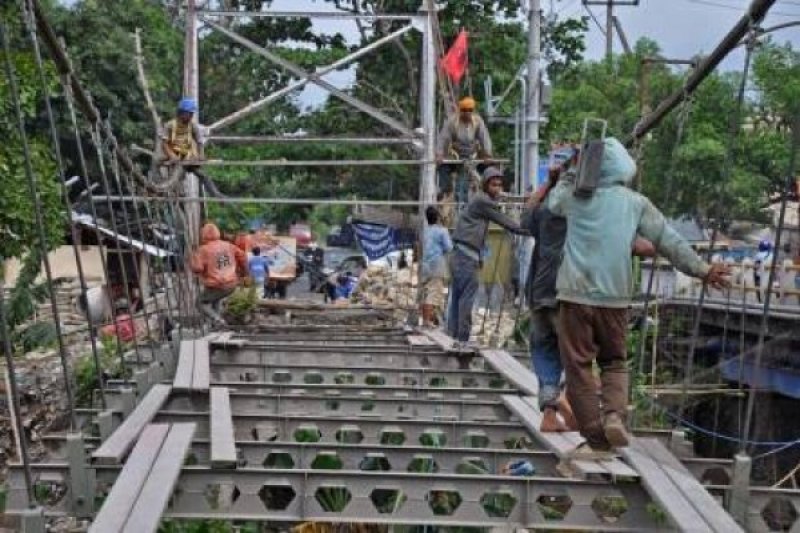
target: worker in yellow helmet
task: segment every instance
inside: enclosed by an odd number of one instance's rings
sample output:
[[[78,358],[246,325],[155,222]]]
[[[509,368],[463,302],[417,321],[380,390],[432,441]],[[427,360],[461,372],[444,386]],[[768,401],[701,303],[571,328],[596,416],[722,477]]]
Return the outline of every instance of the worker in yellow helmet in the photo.
[[[459,113],[448,118],[439,133],[437,140],[437,162],[439,166],[439,194],[448,194],[451,190],[451,171],[461,171],[461,166],[441,164],[447,158],[466,160],[477,158],[487,160],[492,158],[492,142],[487,128],[482,118],[475,112],[476,102],[472,97],[465,97],[458,102]],[[468,201],[468,190],[469,184],[463,171],[456,187],[455,198],[458,203],[464,203]],[[483,165],[479,165],[478,172],[483,171]]]

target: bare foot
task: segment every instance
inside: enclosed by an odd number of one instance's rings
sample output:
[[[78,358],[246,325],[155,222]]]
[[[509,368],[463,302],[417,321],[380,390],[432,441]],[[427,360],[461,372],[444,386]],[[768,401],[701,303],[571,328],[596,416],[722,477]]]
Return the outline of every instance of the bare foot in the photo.
[[[562,432],[567,431],[567,426],[559,419],[557,410],[551,407],[547,407],[544,409],[542,421],[540,427],[540,432]]]
[[[568,431],[579,431],[578,423],[574,416],[571,406],[567,400],[566,395],[562,393],[559,399],[559,412],[564,421]]]

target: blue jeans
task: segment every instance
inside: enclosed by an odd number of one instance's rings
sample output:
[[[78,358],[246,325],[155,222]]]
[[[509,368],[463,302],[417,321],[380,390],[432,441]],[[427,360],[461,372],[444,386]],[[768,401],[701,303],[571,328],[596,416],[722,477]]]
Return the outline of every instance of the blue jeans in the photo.
[[[466,204],[469,199],[469,178],[466,172],[463,171],[461,165],[455,165],[443,164],[438,167],[438,183],[439,193],[444,194],[448,194],[454,191],[454,200],[460,204]],[[454,178],[452,175],[453,173],[458,173]],[[455,191],[453,185],[453,181],[455,181]]]
[[[480,267],[479,263],[456,249],[452,254],[450,260],[451,281],[450,288],[450,300],[448,316],[448,334],[456,340],[464,342],[469,340],[472,322],[472,310],[478,287],[478,274]]]
[[[539,381],[539,405],[541,410],[547,407],[556,407],[560,393],[560,381],[563,370],[559,349],[557,327],[558,309],[544,307],[531,311],[531,326],[530,337],[532,369]]]

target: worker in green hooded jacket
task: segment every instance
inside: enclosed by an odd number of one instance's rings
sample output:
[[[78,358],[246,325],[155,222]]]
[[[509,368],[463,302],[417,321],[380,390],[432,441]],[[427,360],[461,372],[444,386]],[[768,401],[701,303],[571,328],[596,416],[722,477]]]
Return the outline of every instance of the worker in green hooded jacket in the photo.
[[[559,303],[559,346],[566,373],[567,395],[582,435],[587,440],[572,453],[576,459],[608,458],[614,447],[626,446],[629,441],[625,420],[629,381],[626,360],[627,314],[634,288],[631,250],[637,234],[652,242],[657,252],[668,259],[678,270],[688,275],[707,280],[714,288],[727,286],[729,271],[724,265],[706,263],[675,230],[670,227],[661,212],[644,196],[630,189],[629,185],[636,171],[636,165],[622,144],[615,138],[605,138],[602,160],[596,189],[588,196],[575,196],[575,180],[564,180],[558,183],[548,197],[547,206],[554,213],[567,219],[567,235],[556,284]],[[598,400],[596,382],[592,372],[595,359],[600,369],[601,401]]]

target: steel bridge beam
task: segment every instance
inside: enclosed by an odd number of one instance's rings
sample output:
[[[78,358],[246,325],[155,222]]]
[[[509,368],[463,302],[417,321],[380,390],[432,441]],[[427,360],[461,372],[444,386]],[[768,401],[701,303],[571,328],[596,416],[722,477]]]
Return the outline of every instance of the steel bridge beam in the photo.
[[[197,466],[187,466],[182,469],[172,502],[164,518],[247,520],[283,522],[335,522],[446,526],[553,528],[587,531],[664,531],[664,524],[647,510],[651,500],[640,484],[580,481],[548,477],[485,476],[395,472],[369,472],[273,469],[267,477],[261,468],[246,468],[223,470]],[[625,498],[626,512],[612,522],[593,509],[601,495]],[[68,475],[68,464],[35,464],[34,475],[53,479]],[[122,469],[118,466],[95,466],[95,473],[99,486],[111,486]],[[9,480],[9,504],[15,508],[21,504],[18,481],[15,470]],[[51,506],[50,512],[67,511],[63,504]]]
[[[412,25],[408,25],[383,37],[331,64],[320,68],[314,72],[303,74],[300,80],[295,81],[265,97],[251,103],[246,106],[208,126],[210,132],[229,126],[288,94],[294,90],[300,89],[310,82],[317,84],[323,76],[333,71],[344,67],[385,44],[400,38],[413,29]],[[222,28],[207,20],[206,21],[217,29]],[[230,36],[237,35],[231,32],[225,34]],[[371,114],[368,110],[359,108],[366,113]],[[372,111],[379,112],[379,110],[372,108]],[[252,49],[251,45],[245,45]],[[381,120],[378,116],[372,115]],[[253,46],[258,46],[252,43]]]
[[[413,138],[418,135],[405,125],[378,109],[340,90],[330,83],[317,77],[317,74],[307,72],[295,64],[262,47],[226,28],[210,20],[206,17],[202,17],[202,20],[216,30],[224,34],[234,41],[278,65],[295,75],[320,87],[357,109],[371,116],[407,137]]]

